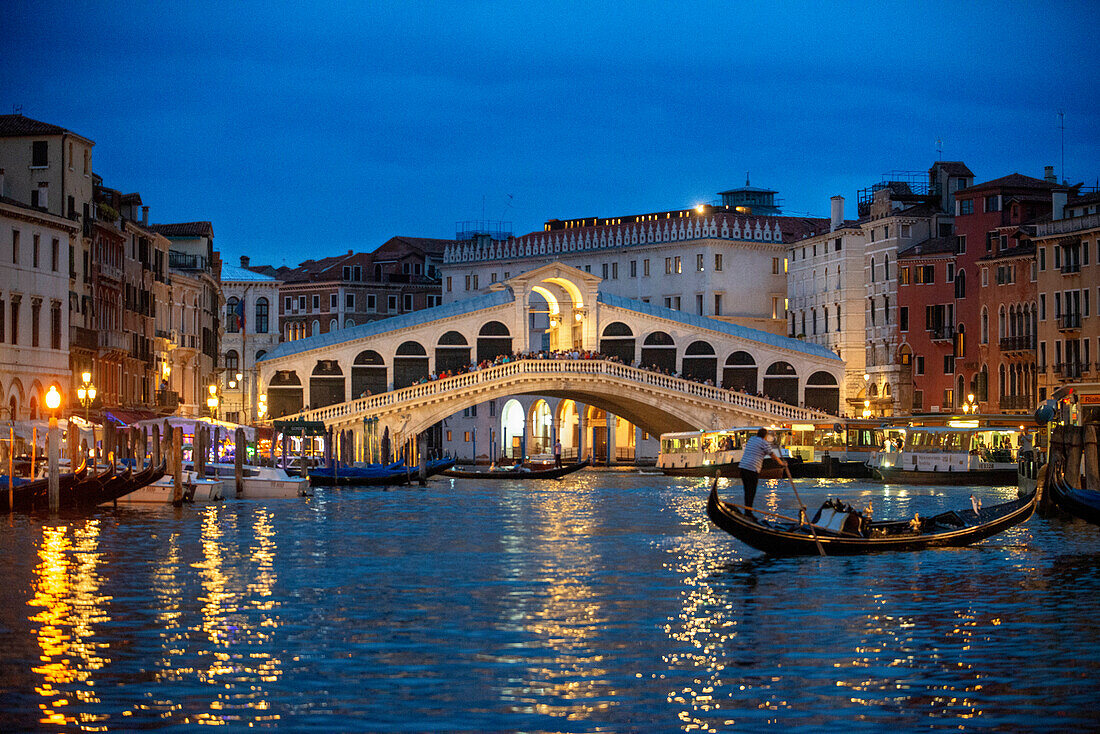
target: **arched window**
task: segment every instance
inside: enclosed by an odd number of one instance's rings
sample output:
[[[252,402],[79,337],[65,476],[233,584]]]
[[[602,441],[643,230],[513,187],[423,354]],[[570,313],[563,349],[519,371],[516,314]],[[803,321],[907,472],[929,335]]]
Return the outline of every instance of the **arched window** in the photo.
[[[339,329],[339,324],[338,319],[330,319],[329,330],[330,333],[335,331]]]
[[[320,334],[320,324],[319,320],[314,320],[312,323],[312,330],[306,336],[314,336]]]
[[[874,256],[870,258],[870,281],[875,283],[875,267],[876,265]]]
[[[888,254],[884,256],[884,261],[883,265],[884,269],[884,280],[889,280],[890,277],[889,272],[889,256]]]
[[[823,331],[828,334],[829,328],[829,316],[828,307],[824,305],[823,310]]]
[[[262,334],[268,333],[269,325],[269,303],[267,297],[261,297],[257,299],[255,310],[255,332]]]
[[[239,322],[237,312],[239,301],[238,297],[232,297],[227,300],[226,307],[226,331],[229,333],[235,333],[239,332]]]
[[[227,372],[232,374],[238,371],[239,367],[239,356],[237,350],[230,350],[225,353],[224,365]]]
[[[1002,339],[1007,336],[1006,329],[1006,319],[1005,308],[1002,304],[999,309],[998,320],[998,339]]]
[[[817,334],[818,315],[817,314],[816,308],[811,310],[812,332],[813,336]]]
[[[987,307],[983,306],[981,314],[981,318],[980,335],[982,344],[988,344],[988,312]]]
[[[255,361],[259,361],[263,359],[266,355],[266,350],[258,350],[255,356]]]
[[[964,270],[956,271],[954,284],[955,290],[955,299],[961,299],[966,297],[966,279]]]

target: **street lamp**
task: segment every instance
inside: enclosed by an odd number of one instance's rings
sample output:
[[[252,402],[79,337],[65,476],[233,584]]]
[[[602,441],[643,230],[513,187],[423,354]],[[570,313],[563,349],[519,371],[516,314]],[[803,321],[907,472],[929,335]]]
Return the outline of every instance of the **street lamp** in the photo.
[[[208,388],[209,392],[209,396],[206,402],[212,418],[216,419],[216,414],[219,401],[217,394],[217,387],[215,384],[211,384]]]
[[[265,393],[261,393],[258,397],[257,416],[259,420],[262,420],[267,412],[267,402],[266,404],[267,397]]]
[[[84,408],[85,416],[86,423],[89,418],[89,407],[94,402],[97,392],[96,388],[91,381],[91,373],[88,371],[84,371],[81,376],[83,381],[77,391],[78,399]]]
[[[48,499],[51,512],[56,512],[59,508],[60,503],[59,466],[59,431],[57,413],[61,403],[61,396],[56,387],[51,385],[45,397],[46,406],[50,411],[48,430],[48,464],[49,468],[48,487]],[[75,460],[71,469],[75,472]]]
[[[870,400],[864,400],[864,409],[862,413],[862,417],[866,419],[871,416],[870,405]]]

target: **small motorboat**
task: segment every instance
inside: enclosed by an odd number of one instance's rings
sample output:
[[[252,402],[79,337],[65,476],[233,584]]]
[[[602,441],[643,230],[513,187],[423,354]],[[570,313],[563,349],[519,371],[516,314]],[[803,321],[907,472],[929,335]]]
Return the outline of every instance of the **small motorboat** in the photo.
[[[531,469],[524,467],[518,467],[485,471],[470,471],[451,469],[442,472],[445,476],[457,478],[482,479],[516,479],[520,480],[541,479],[558,479],[572,473],[589,466],[590,461],[586,460],[565,466],[546,469]]]
[[[717,479],[712,487],[707,506],[708,515],[717,526],[752,547],[773,555],[850,555],[889,551],[910,551],[930,548],[966,546],[1004,531],[1029,519],[1034,511],[1041,493],[1041,487],[1022,498],[984,508],[947,511],[927,518],[916,516],[910,520],[872,521],[857,511],[835,500],[826,501],[812,520],[796,519],[759,509],[748,512],[748,508],[722,500],[717,494]],[[767,518],[758,520],[756,513]]]

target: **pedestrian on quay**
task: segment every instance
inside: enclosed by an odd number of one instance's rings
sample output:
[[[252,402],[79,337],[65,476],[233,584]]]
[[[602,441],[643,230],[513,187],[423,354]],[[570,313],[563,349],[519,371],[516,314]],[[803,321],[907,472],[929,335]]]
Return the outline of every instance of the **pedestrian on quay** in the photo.
[[[765,458],[770,455],[778,461],[781,466],[786,467],[786,463],[781,456],[778,450],[768,439],[768,430],[762,427],[746,443],[739,465],[739,469],[744,489],[744,505],[748,508],[747,513],[750,517],[755,517],[752,512],[759,475]]]
[[[554,453],[555,465],[558,469],[562,467],[562,446],[559,438],[555,442],[553,450]]]

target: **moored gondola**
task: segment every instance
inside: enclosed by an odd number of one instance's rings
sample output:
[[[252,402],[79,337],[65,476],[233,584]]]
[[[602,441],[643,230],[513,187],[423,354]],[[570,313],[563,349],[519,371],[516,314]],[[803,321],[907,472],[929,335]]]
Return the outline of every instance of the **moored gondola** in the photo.
[[[1051,474],[1046,487],[1050,500],[1062,511],[1093,524],[1100,525],[1100,491],[1075,488],[1066,481],[1064,474],[1060,473],[1055,476]]]
[[[589,466],[590,460],[586,460],[569,465],[543,470],[521,468],[485,471],[468,471],[451,469],[441,472],[446,476],[456,478],[485,479],[516,479],[520,480],[541,479],[557,479]]]
[[[109,482],[105,483],[95,490],[84,493],[75,499],[76,503],[82,506],[92,506],[117,500],[128,494],[159,480],[166,472],[166,460],[162,460],[159,466],[149,466],[134,474],[132,468],[127,470],[128,477],[125,482]]]
[[[763,520],[747,514],[744,508],[720,499],[715,481],[708,500],[707,513],[717,526],[754,548],[775,555],[852,555],[888,551],[910,551],[930,548],[966,546],[1024,522],[1032,515],[1041,492],[1038,488],[1028,496],[975,511],[970,509],[948,511],[931,517],[891,521],[871,521],[836,503],[825,503],[812,524],[759,509],[753,511],[770,519]]]
[[[10,506],[7,489],[8,481],[7,476],[0,476],[0,510],[30,511],[39,506],[48,506],[48,478],[43,478],[32,480],[17,478],[13,481],[12,502]],[[85,479],[88,467],[85,461],[76,472],[61,474],[59,480],[59,486],[62,496],[73,487]]]

